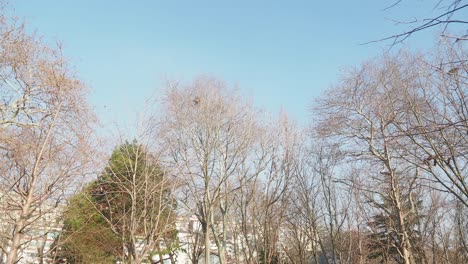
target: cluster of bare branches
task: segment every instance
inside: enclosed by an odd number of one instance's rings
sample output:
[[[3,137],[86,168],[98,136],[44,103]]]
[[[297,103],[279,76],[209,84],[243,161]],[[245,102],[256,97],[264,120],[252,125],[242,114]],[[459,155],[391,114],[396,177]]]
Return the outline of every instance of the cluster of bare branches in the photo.
[[[468,32],[462,26],[468,24],[468,20],[464,17],[468,8],[468,3],[463,0],[439,0],[433,9],[438,11],[436,15],[433,17],[421,19],[414,19],[413,21],[401,22],[397,22],[400,24],[410,25],[410,29],[370,42],[392,41],[392,46],[402,43],[411,36],[422,31],[425,31],[432,28],[441,27],[441,36],[449,39],[453,39],[455,43],[468,40]],[[404,0],[397,0],[389,6],[384,9],[386,10],[397,7]],[[460,29],[466,32],[456,33],[450,32],[458,29],[457,25],[461,25]]]
[[[2,212],[0,239],[1,261],[8,263],[17,263],[22,257],[22,251],[31,241],[47,236],[48,232],[56,230],[59,224],[49,220],[51,215],[56,215],[59,206],[79,178],[89,173],[93,149],[90,136],[95,120],[85,100],[86,89],[70,70],[62,54],[60,46],[52,48],[42,43],[39,37],[27,33],[22,24],[10,21],[6,17],[0,16],[0,138],[0,201]]]

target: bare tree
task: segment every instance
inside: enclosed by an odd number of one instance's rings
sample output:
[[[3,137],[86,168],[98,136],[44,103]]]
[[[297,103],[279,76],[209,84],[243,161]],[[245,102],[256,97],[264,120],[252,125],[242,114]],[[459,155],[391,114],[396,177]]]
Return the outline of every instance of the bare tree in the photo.
[[[229,200],[232,192],[238,189],[248,176],[243,168],[248,161],[256,134],[254,111],[251,105],[232,92],[221,81],[201,77],[188,86],[182,86],[177,83],[170,84],[163,100],[165,115],[161,121],[161,136],[163,140],[162,147],[167,149],[169,163],[182,182],[183,190],[181,199],[188,212],[196,215],[201,224],[204,238],[205,263],[210,263],[211,247],[211,241],[215,242],[221,264],[226,262],[226,250],[228,221],[227,216],[230,210]]]
[[[293,180],[293,175],[301,140],[300,134],[293,123],[286,116],[282,116],[277,122],[273,122],[269,130],[271,135],[266,169],[259,178],[260,195],[259,204],[252,213],[255,224],[253,228],[259,228],[260,230],[256,239],[256,250],[258,254],[257,258],[260,263],[282,263],[284,256],[282,248],[284,242],[282,238],[285,229],[284,224],[286,220],[291,188],[291,184]]]
[[[364,64],[361,68],[355,70],[345,77],[340,85],[331,90],[322,100],[317,108],[318,117],[316,129],[319,135],[339,143],[343,151],[350,161],[359,162],[369,170],[366,188],[368,192],[367,198],[379,212],[375,213],[374,221],[370,223],[370,227],[375,231],[375,238],[382,242],[382,247],[378,248],[379,256],[386,261],[392,258],[401,263],[410,263],[421,257],[416,249],[417,234],[414,230],[414,222],[417,218],[418,198],[415,193],[420,183],[419,178],[419,169],[407,158],[402,156],[399,147],[407,142],[405,138],[395,137],[398,130],[393,124],[397,122],[403,122],[405,110],[405,104],[400,101],[400,88],[410,86],[417,80],[409,78],[418,70],[407,68],[403,69],[397,68],[398,62],[389,58],[385,58],[377,63]],[[386,228],[395,235],[388,237],[389,231],[381,233],[379,228]],[[390,222],[381,222],[388,218]],[[376,239],[374,245],[378,244]]]
[[[245,182],[235,194],[233,201],[235,209],[232,217],[236,223],[233,230],[235,258],[235,263],[284,263],[286,259],[284,247],[285,243],[285,234],[287,230],[286,220],[288,216],[288,208],[294,169],[297,159],[297,155],[301,145],[301,139],[300,134],[291,121],[282,116],[279,120],[274,120],[262,127],[264,136],[259,147],[255,152],[259,155],[252,160],[253,166],[251,170],[255,172],[249,180]]]
[[[355,263],[359,261],[359,255],[364,252],[359,247],[361,241],[358,223],[352,221],[352,214],[357,210],[352,210],[354,206],[353,190],[347,185],[342,183],[347,174],[348,168],[341,163],[343,156],[335,143],[326,141],[326,140],[307,142],[307,140],[301,140],[303,143],[295,164],[290,197],[291,203],[288,209],[288,229],[286,253],[293,263],[308,263],[312,261],[316,263]]]
[[[321,223],[319,223],[320,213],[319,193],[320,183],[319,179],[314,173],[311,165],[309,152],[306,144],[302,144],[296,154],[294,165],[293,181],[291,185],[290,202],[288,205],[285,228],[285,241],[284,250],[290,262],[295,263],[310,263],[312,259],[315,263],[319,263],[320,256],[319,235]],[[305,139],[303,142],[307,142]]]
[[[80,177],[89,173],[93,149],[92,144],[92,131],[95,120],[85,100],[86,88],[71,72],[64,58],[60,47],[53,49],[41,43],[38,37],[27,34],[22,25],[8,24],[6,18],[2,17],[0,23],[2,23],[0,40],[2,61],[0,73],[1,92],[0,113],[0,185],[1,191],[0,198],[5,214],[1,224],[7,231],[1,234],[3,242],[0,247],[5,257],[5,263],[15,263],[22,257],[21,252],[31,240],[56,228],[47,218],[56,211],[61,202]],[[35,230],[41,222],[43,234],[36,235]]]

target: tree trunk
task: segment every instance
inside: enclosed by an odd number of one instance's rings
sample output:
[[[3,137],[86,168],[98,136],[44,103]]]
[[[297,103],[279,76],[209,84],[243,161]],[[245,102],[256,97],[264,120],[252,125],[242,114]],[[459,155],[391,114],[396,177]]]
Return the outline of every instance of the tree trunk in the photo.
[[[19,220],[15,225],[14,229],[14,233],[12,241],[12,243],[6,257],[6,264],[13,264],[17,262],[18,254],[18,252],[23,234],[24,222],[25,221],[23,215],[21,215]]]
[[[18,250],[19,250],[24,233],[24,229],[26,225],[26,220],[28,217],[30,210],[32,198],[32,192],[34,191],[34,187],[36,183],[36,177],[33,177],[30,186],[31,186],[26,198],[25,204],[23,205],[22,210],[20,214],[19,219],[15,224],[13,231],[12,243],[9,251],[7,254],[7,258],[5,264],[13,264],[17,263],[18,255]],[[33,171],[33,175],[35,175],[35,171]],[[41,155],[38,156],[41,157]]]
[[[207,222],[203,224],[207,225],[204,228],[205,232],[204,233],[204,238],[205,250],[204,263],[206,264],[210,264],[210,246],[209,229],[209,223]]]

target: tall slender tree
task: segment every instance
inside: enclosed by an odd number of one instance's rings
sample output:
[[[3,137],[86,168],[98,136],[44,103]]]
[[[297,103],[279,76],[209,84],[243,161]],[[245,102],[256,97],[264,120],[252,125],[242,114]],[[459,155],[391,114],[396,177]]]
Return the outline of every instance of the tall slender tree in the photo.
[[[0,57],[2,62],[0,67],[0,203],[4,212],[0,226],[1,230],[0,249],[6,259],[6,263],[15,263],[23,258],[22,249],[28,245],[30,241],[49,234],[59,228],[55,218],[59,215],[58,207],[76,184],[79,178],[90,173],[93,151],[92,133],[95,119],[86,101],[87,90],[82,82],[75,77],[64,57],[60,46],[52,47],[44,44],[38,36],[27,33],[24,25],[0,16]]]

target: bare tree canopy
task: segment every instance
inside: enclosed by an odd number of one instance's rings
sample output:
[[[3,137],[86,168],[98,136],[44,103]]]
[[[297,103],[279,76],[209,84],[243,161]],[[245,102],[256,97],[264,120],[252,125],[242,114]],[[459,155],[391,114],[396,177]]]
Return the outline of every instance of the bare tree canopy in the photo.
[[[247,180],[246,167],[253,150],[257,133],[255,113],[251,105],[240,98],[233,92],[229,91],[223,82],[212,78],[203,77],[194,81],[191,85],[185,86],[175,83],[170,84],[163,100],[165,115],[161,121],[159,137],[163,139],[162,145],[166,149],[168,166],[172,168],[181,181],[183,192],[182,200],[189,213],[196,215],[203,228],[205,263],[209,263],[211,252],[211,239],[215,241],[219,254],[221,263],[226,263],[226,223],[230,205],[229,200],[232,192],[239,188],[239,184]],[[221,217],[221,226],[217,223],[216,216]]]
[[[92,135],[95,118],[86,101],[87,89],[79,79],[75,77],[62,54],[61,47],[50,47],[41,42],[40,38],[26,32],[23,25],[8,20],[1,15],[0,20],[0,183],[0,203],[7,214],[1,220],[0,242],[1,255],[6,257],[6,263],[15,263],[22,258],[21,250],[26,245],[38,237],[44,236],[58,227],[49,219],[59,215],[58,208],[69,193],[74,191],[73,187],[79,178],[89,174],[91,169],[93,148]]]
[[[451,46],[442,48],[436,57],[418,55],[402,52],[394,56],[386,55],[364,63],[360,67],[352,68],[346,73],[338,84],[327,91],[324,96],[318,99],[315,106],[314,135],[319,140],[325,139],[338,146],[345,160],[362,169],[339,181],[353,188],[359,195],[354,202],[358,205],[370,205],[369,209],[361,210],[371,231],[368,257],[372,259],[376,258],[386,263],[394,261],[398,263],[426,263],[429,255],[425,250],[422,222],[429,221],[420,211],[431,209],[432,198],[423,195],[423,191],[434,190],[449,193],[453,200],[451,209],[454,215],[465,215],[468,204],[468,157],[467,84],[466,51]],[[463,228],[455,233],[461,239],[460,252],[456,253],[458,261],[466,259],[467,248],[465,243],[466,235],[461,221],[455,225]],[[440,249],[433,247],[435,251]]]

